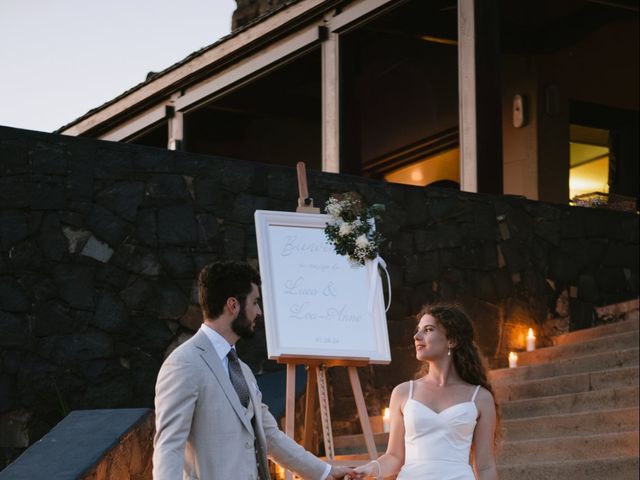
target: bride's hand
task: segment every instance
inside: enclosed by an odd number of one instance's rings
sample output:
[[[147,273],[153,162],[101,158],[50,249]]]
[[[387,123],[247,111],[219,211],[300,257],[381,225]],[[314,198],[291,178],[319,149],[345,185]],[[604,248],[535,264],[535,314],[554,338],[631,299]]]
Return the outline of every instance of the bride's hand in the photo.
[[[367,478],[368,477],[378,478],[379,474],[379,466],[378,462],[370,462],[355,468],[355,473],[358,475],[353,477],[354,480]]]

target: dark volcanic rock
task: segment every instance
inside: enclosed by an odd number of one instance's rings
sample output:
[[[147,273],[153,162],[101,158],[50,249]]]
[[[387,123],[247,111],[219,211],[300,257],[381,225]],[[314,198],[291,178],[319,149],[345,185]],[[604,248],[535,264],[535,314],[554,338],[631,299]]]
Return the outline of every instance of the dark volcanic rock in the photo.
[[[25,291],[16,280],[10,277],[0,277],[0,309],[9,312],[25,312],[29,310],[30,306],[30,302],[29,297]]]
[[[39,349],[42,356],[62,365],[67,365],[79,362],[84,362],[92,359],[107,358],[113,355],[113,341],[107,334],[99,332],[88,332],[88,333],[54,336],[48,337],[42,340]]]
[[[142,182],[119,182],[109,186],[96,195],[96,202],[100,204],[127,221],[132,222],[136,219],[138,208],[144,197],[144,191],[145,187]]]
[[[159,209],[157,213],[158,223],[158,240],[160,244],[179,245],[195,245],[198,240],[196,220],[192,206],[188,204],[176,205],[166,207]]]
[[[92,268],[84,265],[74,264],[58,264],[54,270],[54,276],[61,298],[74,308],[83,309],[91,309],[94,305],[94,283],[93,279],[94,273]]]
[[[124,302],[114,293],[107,291],[103,291],[98,297],[95,315],[91,318],[90,323],[101,330],[111,333],[126,331],[128,324],[128,313]]]
[[[12,245],[24,239],[28,234],[28,225],[26,215],[25,215],[18,211],[7,210],[5,211],[0,211],[0,249],[7,250]]]
[[[27,324],[23,317],[0,311],[0,332],[2,333],[0,336],[0,345],[3,349],[24,346],[24,343],[27,337]]]
[[[86,227],[93,232],[95,236],[107,242],[111,247],[116,248],[130,231],[131,229],[123,220],[100,205],[94,205],[87,218]]]

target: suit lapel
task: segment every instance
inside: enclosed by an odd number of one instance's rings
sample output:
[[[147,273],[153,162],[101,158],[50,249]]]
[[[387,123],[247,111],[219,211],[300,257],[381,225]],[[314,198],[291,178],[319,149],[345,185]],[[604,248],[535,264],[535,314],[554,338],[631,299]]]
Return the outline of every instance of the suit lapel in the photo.
[[[253,432],[253,428],[250,421],[246,414],[246,410],[241,404],[237,394],[221,361],[209,340],[204,333],[199,331],[194,337],[194,344],[196,348],[200,350],[200,356],[208,368],[216,378],[232,407],[245,427],[251,432]],[[255,396],[251,395],[252,401]]]

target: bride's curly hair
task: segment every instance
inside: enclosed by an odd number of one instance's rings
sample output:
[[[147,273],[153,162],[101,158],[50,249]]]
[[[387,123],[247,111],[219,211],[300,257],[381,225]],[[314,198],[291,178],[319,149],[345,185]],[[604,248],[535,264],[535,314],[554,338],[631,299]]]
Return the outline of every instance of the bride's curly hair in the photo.
[[[451,357],[457,373],[464,381],[472,385],[480,385],[492,394],[496,410],[496,422],[494,438],[494,446],[497,447],[501,438],[501,416],[499,406],[496,401],[494,390],[487,377],[487,367],[485,358],[480,352],[475,341],[475,334],[473,324],[469,316],[461,306],[451,304],[424,305],[417,316],[418,322],[425,315],[429,315],[436,319],[444,329],[447,338],[454,346],[451,350]],[[420,374],[428,373],[428,362],[421,367]]]

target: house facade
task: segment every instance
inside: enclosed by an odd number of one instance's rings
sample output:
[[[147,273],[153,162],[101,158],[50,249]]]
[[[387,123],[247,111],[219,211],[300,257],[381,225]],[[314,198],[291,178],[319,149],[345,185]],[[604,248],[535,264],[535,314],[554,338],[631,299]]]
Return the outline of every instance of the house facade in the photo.
[[[638,193],[638,2],[629,1],[572,0],[568,2],[475,0],[300,0],[273,2],[238,1],[233,33],[146,80],[120,96],[59,129],[59,133],[284,165],[303,160],[310,169],[359,175],[397,183],[459,187],[463,191],[513,195],[557,203],[597,204],[604,201],[635,210]]]

